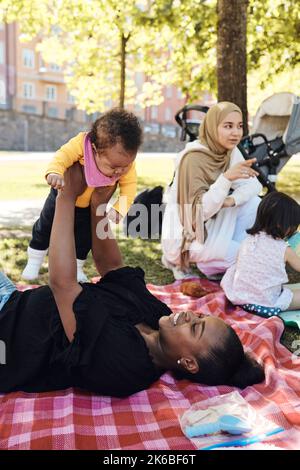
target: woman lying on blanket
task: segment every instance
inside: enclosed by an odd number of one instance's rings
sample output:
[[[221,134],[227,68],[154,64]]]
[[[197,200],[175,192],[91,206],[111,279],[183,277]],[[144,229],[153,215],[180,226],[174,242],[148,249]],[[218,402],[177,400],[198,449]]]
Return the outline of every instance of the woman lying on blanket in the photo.
[[[146,288],[142,269],[121,266],[109,272],[96,284],[89,283],[79,284],[76,279],[76,258],[74,240],[74,210],[76,198],[84,189],[82,170],[76,164],[67,171],[64,190],[57,197],[55,214],[50,243],[49,262],[50,285],[20,293],[2,273],[0,279],[0,339],[5,348],[5,361],[2,353],[0,368],[0,392],[9,392],[19,390],[30,392],[41,392],[76,387],[100,394],[123,397],[148,388],[165,370],[172,370],[179,377],[210,385],[225,384],[241,387],[260,382],[264,379],[263,369],[256,361],[245,354],[241,343],[234,330],[218,318],[210,317],[200,318],[191,312],[173,313],[166,305],[154,297]],[[93,236],[93,255],[97,267],[98,237]],[[97,207],[97,193],[93,193],[92,208]],[[93,235],[96,231],[97,216],[93,215]]]

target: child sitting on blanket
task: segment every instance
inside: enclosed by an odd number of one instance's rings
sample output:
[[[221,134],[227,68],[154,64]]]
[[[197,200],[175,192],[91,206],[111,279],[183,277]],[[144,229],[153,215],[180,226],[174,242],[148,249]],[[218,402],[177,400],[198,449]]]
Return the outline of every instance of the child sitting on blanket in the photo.
[[[285,310],[300,309],[300,289],[292,290],[284,284],[288,282],[285,266],[286,261],[294,269],[300,273],[300,259],[292,248],[288,246],[286,240],[295,233],[300,223],[300,205],[293,199],[282,192],[272,192],[265,196],[259,205],[255,222],[252,228],[247,230],[248,236],[241,244],[236,262],[226,272],[221,282],[221,286],[229,300],[235,305],[239,305],[244,309],[252,313],[256,313],[262,316],[267,317],[278,314]]]
[[[48,249],[55,208],[55,202],[58,190],[64,188],[64,171],[78,161],[84,166],[85,178],[88,186],[84,192],[77,198],[75,212],[75,239],[77,259],[77,280],[85,283],[87,279],[82,269],[91,245],[90,199],[95,187],[100,195],[100,201],[105,207],[118,186],[120,187],[120,198],[110,210],[107,215],[112,222],[117,223],[125,216],[134,199],[136,192],[137,179],[134,161],[142,139],[142,131],[137,117],[133,114],[122,109],[115,108],[107,112],[94,122],[90,132],[81,132],[70,140],[57,151],[46,172],[47,183],[52,187],[39,218],[33,226],[32,237],[28,249],[28,262],[22,274],[23,278],[27,280],[36,279]],[[103,248],[104,252],[111,248],[112,258],[117,251],[117,245],[115,240],[108,249],[107,243]]]

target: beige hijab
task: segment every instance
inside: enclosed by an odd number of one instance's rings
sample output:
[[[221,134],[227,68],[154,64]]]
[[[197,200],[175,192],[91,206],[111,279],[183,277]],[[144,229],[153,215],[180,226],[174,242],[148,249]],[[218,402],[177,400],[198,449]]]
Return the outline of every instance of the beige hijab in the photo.
[[[226,117],[230,112],[238,112],[242,115],[240,108],[235,104],[228,102],[220,102],[210,108],[203,121],[200,127],[199,134],[199,140],[206,148],[186,153],[181,160],[178,171],[178,186],[177,201],[180,207],[180,218],[183,229],[183,236],[181,248],[181,268],[183,269],[187,267],[189,263],[189,248],[193,240],[197,239],[202,245],[206,237],[203,214],[202,199],[203,195],[216,180],[220,174],[226,171],[229,166],[232,150],[228,151],[219,143],[218,136],[218,126]]]

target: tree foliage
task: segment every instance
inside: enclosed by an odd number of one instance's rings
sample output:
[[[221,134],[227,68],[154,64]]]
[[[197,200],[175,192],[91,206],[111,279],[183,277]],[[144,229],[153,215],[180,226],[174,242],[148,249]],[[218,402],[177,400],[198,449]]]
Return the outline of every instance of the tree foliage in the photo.
[[[190,102],[199,100],[203,91],[215,93],[217,88],[216,65],[217,21],[216,0],[0,0],[0,14],[7,22],[18,21],[25,41],[38,34],[41,39],[40,48],[46,61],[64,65],[67,84],[79,107],[90,112],[103,110],[113,102],[120,102],[124,84],[125,104],[134,103],[144,106],[159,104],[162,100],[161,88],[172,83],[182,90]],[[279,73],[291,72],[298,67],[300,54],[300,0],[249,0],[247,43],[248,81],[251,90],[254,82],[258,88],[267,87]],[[143,85],[136,84],[134,77],[135,72],[143,73],[146,79]],[[122,73],[126,67],[126,83],[122,83]],[[125,57],[121,51],[125,41]]]
[[[300,63],[300,4],[299,0],[269,0],[262,2],[255,0],[250,0],[248,19],[248,54],[249,70],[256,69],[259,65],[264,65],[264,61],[268,58],[269,66],[267,70],[262,70],[262,82],[266,83],[272,79],[272,75],[295,68]]]
[[[217,21],[216,0],[160,0],[153,2],[152,16],[144,19],[145,23],[150,22],[159,30],[164,27],[168,27],[171,31],[169,47],[169,60],[168,64],[172,71],[172,80],[182,91],[189,100],[199,100],[200,96],[199,91],[216,90],[216,27]]]
[[[157,104],[162,100],[161,85],[172,82],[171,69],[168,64],[169,60],[169,47],[171,31],[168,26],[157,29],[156,25],[143,22],[149,10],[148,0],[128,0],[124,1],[110,0],[3,0],[0,4],[5,22],[18,21],[24,41],[29,40],[38,34],[41,39],[39,48],[46,62],[53,62],[64,66],[66,73],[66,81],[80,108],[89,112],[102,111],[112,103],[120,102],[120,94],[124,91],[126,104],[131,103],[136,99],[141,105]],[[145,73],[149,77],[144,85],[137,89],[134,79],[135,72]],[[126,76],[126,88],[122,91],[122,79]],[[122,66],[127,68],[125,74]]]

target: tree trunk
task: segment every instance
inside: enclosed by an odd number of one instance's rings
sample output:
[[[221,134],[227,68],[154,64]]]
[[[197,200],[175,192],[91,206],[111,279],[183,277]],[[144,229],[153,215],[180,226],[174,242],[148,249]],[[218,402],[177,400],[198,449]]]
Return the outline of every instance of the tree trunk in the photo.
[[[230,101],[236,103],[241,109],[243,113],[244,129],[244,135],[248,134],[247,86],[247,53],[246,49],[247,35],[247,12],[248,0],[218,0],[217,5],[218,18],[217,35],[217,69],[218,91],[218,101]]]
[[[124,108],[125,104],[125,100],[126,80],[126,49],[127,43],[129,39],[129,34],[126,38],[122,32],[121,34],[121,43],[120,70],[120,89],[119,106],[120,108]]]

